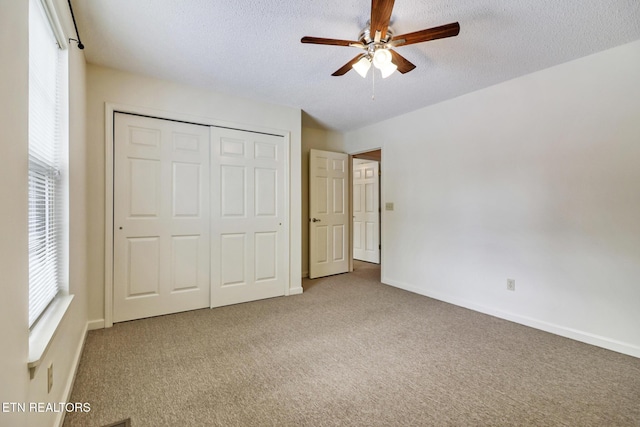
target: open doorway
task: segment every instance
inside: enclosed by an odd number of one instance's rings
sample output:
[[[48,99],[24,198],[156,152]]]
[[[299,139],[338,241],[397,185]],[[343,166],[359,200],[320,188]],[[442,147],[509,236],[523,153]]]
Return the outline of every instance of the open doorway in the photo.
[[[381,190],[381,177],[382,151],[378,149],[350,155],[343,153],[311,149],[309,155],[309,271],[308,278],[313,279],[354,271],[354,265],[363,265],[357,263],[367,263],[381,271],[383,257],[381,250],[382,243]],[[376,258],[359,261],[360,255],[356,254],[356,260],[354,264],[354,234],[353,230],[354,208],[354,193],[373,196],[356,202],[363,206],[374,217],[373,221],[364,220],[365,224],[358,232],[358,238],[375,235],[375,239],[358,245],[367,249],[375,254]],[[354,161],[357,169],[359,164],[375,163],[374,172],[369,172],[369,178],[376,178],[372,182],[363,184],[363,188],[353,191]],[[362,175],[367,178],[366,170]]]
[[[351,177],[352,185],[352,227],[351,252],[353,261],[352,270],[376,268],[379,270],[382,258],[381,254],[382,242],[381,187],[381,174],[382,150],[378,149],[352,155],[351,163],[352,169]]]

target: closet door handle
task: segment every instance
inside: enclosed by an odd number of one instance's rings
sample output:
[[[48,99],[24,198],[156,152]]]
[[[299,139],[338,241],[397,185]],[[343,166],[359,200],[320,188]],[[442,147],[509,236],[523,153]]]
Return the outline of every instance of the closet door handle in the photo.
[[[316,218],[313,218],[312,221],[312,222],[316,223],[314,222],[321,222],[321,220]]]

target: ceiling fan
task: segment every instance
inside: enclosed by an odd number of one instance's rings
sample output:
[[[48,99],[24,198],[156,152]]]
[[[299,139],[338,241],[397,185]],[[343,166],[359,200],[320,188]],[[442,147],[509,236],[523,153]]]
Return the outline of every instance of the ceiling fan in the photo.
[[[331,75],[336,76],[341,76],[345,74],[352,68],[364,78],[372,64],[381,71],[382,77],[386,78],[396,70],[403,74],[413,70],[416,66],[396,52],[392,48],[444,38],[452,37],[459,34],[460,27],[458,22],[396,36],[389,26],[394,0],[372,0],[371,17],[367,27],[363,29],[357,41],[311,37],[306,36],[301,39],[303,43],[355,47],[365,50]]]

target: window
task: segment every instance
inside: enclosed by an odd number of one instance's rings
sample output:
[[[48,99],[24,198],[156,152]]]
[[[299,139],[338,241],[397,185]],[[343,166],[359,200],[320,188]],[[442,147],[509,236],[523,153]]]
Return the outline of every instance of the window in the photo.
[[[29,220],[29,328],[33,325],[59,293],[65,291],[66,269],[63,265],[66,259],[64,221],[66,210],[65,178],[66,128],[66,57],[64,49],[66,45],[50,0],[30,0],[29,17]]]

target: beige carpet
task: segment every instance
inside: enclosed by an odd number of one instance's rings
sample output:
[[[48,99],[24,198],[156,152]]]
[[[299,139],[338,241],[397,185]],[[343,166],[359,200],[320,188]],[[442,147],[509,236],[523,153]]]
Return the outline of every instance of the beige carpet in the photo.
[[[640,426],[640,359],[597,348],[380,284],[377,267],[359,262],[354,273],[304,282],[305,294],[215,309],[208,309],[118,324],[112,328],[88,333],[71,400],[91,403],[91,413],[68,413],[64,426],[100,426],[130,417],[132,427],[151,426],[395,426],[473,426],[477,425],[564,426]]]

